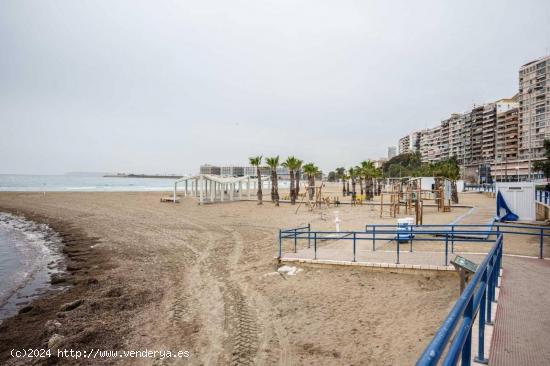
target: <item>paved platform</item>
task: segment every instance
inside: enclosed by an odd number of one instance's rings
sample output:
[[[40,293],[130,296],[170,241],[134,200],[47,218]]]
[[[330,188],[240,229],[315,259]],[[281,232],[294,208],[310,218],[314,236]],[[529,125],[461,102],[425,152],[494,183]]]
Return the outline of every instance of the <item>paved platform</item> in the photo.
[[[513,257],[503,257],[503,275],[502,279],[489,360],[491,365],[504,366],[531,366],[550,365],[550,261],[537,259]]]
[[[359,263],[378,264],[396,264],[422,266],[432,270],[434,266],[441,267],[447,267],[454,270],[450,262],[456,255],[461,255],[477,263],[481,263],[486,253],[480,252],[475,253],[456,251],[454,253],[448,252],[446,260],[444,251],[417,251],[409,252],[409,244],[402,244],[399,253],[399,263],[397,260],[397,252],[395,249],[391,250],[378,250],[374,251],[364,248],[372,246],[365,244],[357,244],[355,261]],[[318,247],[316,259],[313,248],[307,248],[299,249],[296,253],[290,252],[284,252],[281,261],[311,260],[328,261],[332,261],[336,264],[353,261],[353,254],[352,243],[349,241],[341,241],[326,246]]]

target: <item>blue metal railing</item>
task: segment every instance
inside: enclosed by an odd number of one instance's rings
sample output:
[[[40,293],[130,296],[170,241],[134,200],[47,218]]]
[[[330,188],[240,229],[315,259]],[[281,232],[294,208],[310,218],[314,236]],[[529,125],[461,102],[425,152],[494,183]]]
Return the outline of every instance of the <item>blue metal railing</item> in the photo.
[[[398,240],[398,235],[403,235],[403,231],[397,230],[396,225],[383,224],[377,225],[366,225],[365,231],[311,231],[311,225],[296,228],[279,230],[278,251],[278,258],[282,258],[283,240],[288,239],[293,239],[293,252],[297,253],[298,243],[307,240],[307,248],[311,248],[313,243],[313,260],[318,258],[318,244],[323,241],[338,240],[347,240],[351,242],[353,255],[351,261],[356,262],[357,245],[358,241],[372,241],[372,252],[376,251],[376,241],[397,241],[395,263],[400,264],[400,254],[402,246],[408,244],[409,252],[413,252],[414,242],[437,241],[442,243],[443,247],[444,259],[443,265],[448,265],[449,259],[449,253],[454,253],[456,243],[461,242],[494,242],[500,234],[511,235],[529,235],[539,237],[539,258],[544,258],[544,237],[550,237],[550,227],[546,227],[526,225],[513,225],[493,222],[489,224],[410,225],[410,231],[406,231],[407,240]]]
[[[487,363],[484,346],[485,324],[493,324],[492,304],[495,300],[495,292],[502,262],[504,235],[530,235],[539,237],[539,258],[543,259],[544,238],[550,236],[550,227],[507,224],[495,222],[491,224],[412,225],[408,239],[410,252],[413,248],[413,241],[445,241],[445,265],[448,264],[449,245],[452,254],[455,242],[471,242],[494,243],[440,328],[417,362],[418,366],[437,365],[444,355],[441,365],[456,365],[460,358],[462,365],[470,365],[472,353],[472,326],[476,317],[479,319],[477,356],[475,358],[476,362]],[[296,253],[296,242],[308,239],[308,249],[312,239],[314,243],[314,259],[317,259],[317,242],[325,240],[351,240],[353,247],[353,261],[356,261],[356,245],[359,240],[372,240],[372,251],[376,250],[376,240],[393,240],[397,241],[396,256],[396,263],[399,263],[400,242],[396,236],[404,232],[397,229],[396,225],[380,224],[382,225],[366,225],[365,231],[312,231],[310,226],[292,229],[279,230],[279,258],[281,258],[283,239],[294,239]]]
[[[472,345],[472,328],[475,318],[479,314],[478,341],[478,348],[475,362],[487,363],[484,354],[484,338],[485,324],[491,323],[492,303],[495,299],[495,289],[498,283],[502,259],[503,234],[500,234],[492,248],[482,263],[478,266],[477,270],[438,331],[417,362],[416,366],[429,366],[438,364],[446,348],[447,352],[441,365],[456,365],[460,358],[463,366],[471,365]],[[449,341],[455,333],[453,340],[449,346]],[[458,331],[454,332],[458,325]]]

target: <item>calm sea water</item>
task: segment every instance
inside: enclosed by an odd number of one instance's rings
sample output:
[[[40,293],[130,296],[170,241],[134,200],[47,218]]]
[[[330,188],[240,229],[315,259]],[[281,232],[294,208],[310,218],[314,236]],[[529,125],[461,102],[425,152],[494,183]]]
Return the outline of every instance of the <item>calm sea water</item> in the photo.
[[[98,176],[55,175],[54,175],[0,175],[0,191],[101,191],[161,191],[173,189],[173,184],[175,179],[159,178],[119,178],[115,177],[111,178]]]
[[[29,303],[32,299],[50,289],[50,279],[52,274],[60,272],[64,270],[63,258],[61,252],[61,240],[57,234],[46,225],[34,223],[18,216],[0,212],[0,320],[14,314],[23,306]]]
[[[53,175],[0,175],[0,191],[63,191],[139,191],[169,191],[173,190],[175,179],[163,178],[125,178],[93,176]],[[280,188],[289,188],[289,181],[279,180],[278,184]],[[263,182],[264,189],[268,187],[268,181]],[[246,189],[246,182],[243,182],[243,189]],[[177,189],[184,190],[181,184]]]

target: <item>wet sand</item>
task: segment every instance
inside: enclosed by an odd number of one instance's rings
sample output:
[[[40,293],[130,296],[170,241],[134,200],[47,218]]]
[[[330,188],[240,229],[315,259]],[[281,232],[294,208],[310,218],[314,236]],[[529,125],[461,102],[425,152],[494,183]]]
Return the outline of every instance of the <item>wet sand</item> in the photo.
[[[87,349],[124,350],[181,350],[191,352],[189,359],[175,360],[131,359],[61,359],[59,364],[224,365],[308,365],[361,364],[380,365],[413,364],[458,296],[458,281],[454,274],[408,274],[348,269],[304,268],[295,276],[284,276],[276,272],[277,233],[279,228],[300,226],[309,223],[315,228],[333,228],[334,211],[338,210],[343,222],[342,229],[362,229],[366,223],[394,223],[395,219],[379,219],[379,211],[368,206],[323,209],[310,212],[303,206],[296,215],[296,207],[285,203],[276,208],[269,201],[258,207],[255,202],[239,202],[199,206],[192,198],[185,198],[178,204],[158,202],[162,193],[16,193],[0,193],[0,210],[22,214],[31,219],[49,224],[62,235],[68,260],[70,290],[35,301],[30,310],[0,324],[0,363],[25,364],[31,361],[11,359],[8,352],[13,348],[46,347],[49,339],[53,348],[83,350]],[[423,223],[448,223],[468,209],[456,209],[447,214],[426,209]]]

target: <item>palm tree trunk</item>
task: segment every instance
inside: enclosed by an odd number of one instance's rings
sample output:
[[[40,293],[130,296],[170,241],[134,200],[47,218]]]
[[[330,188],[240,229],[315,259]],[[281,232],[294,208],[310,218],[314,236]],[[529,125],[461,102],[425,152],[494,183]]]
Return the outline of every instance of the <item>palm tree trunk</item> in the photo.
[[[257,166],[257,170],[258,188],[257,193],[258,205],[262,205],[263,204],[262,197],[263,196],[262,189],[262,182],[260,168],[261,167]]]
[[[363,187],[363,179],[361,176],[359,179],[360,190],[360,194],[362,195],[364,194]]]
[[[297,170],[295,173],[295,178],[296,184],[295,188],[296,192],[296,198],[299,194],[300,190],[299,184],[300,180],[300,170]]]
[[[308,181],[309,189],[309,200],[313,200],[314,198],[314,194],[315,190],[314,185],[315,187],[315,176],[313,175],[309,175],[308,177],[309,183]]]
[[[294,171],[292,170],[290,170],[290,194],[291,204],[294,205],[296,200],[296,198],[295,194],[296,194],[294,185],[295,183]]]
[[[342,192],[343,196],[346,196],[346,183],[345,179],[342,178]]]
[[[276,172],[275,170],[274,177],[274,198],[276,206],[279,206],[279,201],[278,184],[278,177]]]
[[[271,171],[271,181],[272,185],[271,190],[271,201],[274,202],[275,202],[275,196],[276,178],[276,172],[273,168]]]

